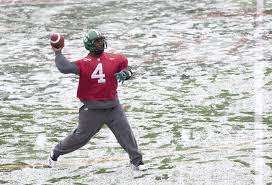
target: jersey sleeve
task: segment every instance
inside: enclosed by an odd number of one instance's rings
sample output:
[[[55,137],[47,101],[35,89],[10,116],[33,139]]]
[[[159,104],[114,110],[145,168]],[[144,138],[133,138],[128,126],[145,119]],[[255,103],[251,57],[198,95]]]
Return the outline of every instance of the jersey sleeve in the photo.
[[[81,60],[77,60],[73,62],[78,66],[79,72],[80,75],[80,70],[81,72],[83,62],[82,59]]]
[[[119,71],[120,71],[127,68],[128,66],[128,60],[126,56],[120,54],[119,56],[120,58]]]

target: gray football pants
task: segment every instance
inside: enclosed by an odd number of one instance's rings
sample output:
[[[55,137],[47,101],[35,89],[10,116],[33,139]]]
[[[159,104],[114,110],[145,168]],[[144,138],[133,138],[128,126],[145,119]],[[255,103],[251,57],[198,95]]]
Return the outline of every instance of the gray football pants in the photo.
[[[69,153],[78,149],[88,143],[89,140],[102,128],[103,124],[107,124],[107,125],[115,136],[118,142],[128,154],[130,159],[130,162],[137,166],[142,164],[142,154],[138,150],[138,146],[132,131],[128,123],[128,121],[124,112],[120,104],[115,107],[108,109],[84,109],[84,106],[79,109],[79,123],[76,129],[69,135],[57,144],[54,149],[54,155],[58,156]]]

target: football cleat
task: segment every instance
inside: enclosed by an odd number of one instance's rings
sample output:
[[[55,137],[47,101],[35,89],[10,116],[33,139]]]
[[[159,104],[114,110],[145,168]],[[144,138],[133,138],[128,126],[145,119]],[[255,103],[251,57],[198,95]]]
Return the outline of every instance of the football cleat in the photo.
[[[57,159],[56,161],[52,159],[53,155],[53,150],[52,150],[48,157],[48,167],[51,168],[55,166],[57,162]]]
[[[147,170],[146,166],[143,164],[142,164],[138,166],[133,165],[135,164],[130,163],[130,166],[132,170],[139,171],[143,171]]]

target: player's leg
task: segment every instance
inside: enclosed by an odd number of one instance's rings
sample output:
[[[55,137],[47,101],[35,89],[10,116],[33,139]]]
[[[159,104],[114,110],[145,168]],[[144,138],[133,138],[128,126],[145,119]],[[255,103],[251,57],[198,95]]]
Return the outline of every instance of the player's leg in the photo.
[[[77,127],[73,132],[58,143],[54,148],[52,153],[51,154],[51,159],[55,161],[56,161],[59,156],[62,155],[72,152],[80,148],[86,144],[101,128],[103,124],[105,121],[105,116],[103,110],[85,110],[84,108],[80,108],[79,113],[79,123]]]
[[[128,154],[130,159],[130,163],[131,163],[136,166],[142,165],[143,163],[142,158],[142,154],[139,152],[136,140],[135,139],[134,135],[131,128],[129,124],[126,116],[120,104],[114,108],[111,111],[108,118],[107,124],[115,136],[120,145],[121,145]]]

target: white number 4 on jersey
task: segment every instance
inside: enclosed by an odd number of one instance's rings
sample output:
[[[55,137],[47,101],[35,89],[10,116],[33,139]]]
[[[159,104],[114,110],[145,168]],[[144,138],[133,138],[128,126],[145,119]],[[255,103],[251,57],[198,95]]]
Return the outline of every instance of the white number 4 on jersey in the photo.
[[[103,68],[102,63],[99,63],[96,67],[92,74],[91,73],[91,78],[94,79],[98,79],[97,83],[98,82],[99,83],[104,83],[106,82],[105,75],[104,73],[103,75]]]

